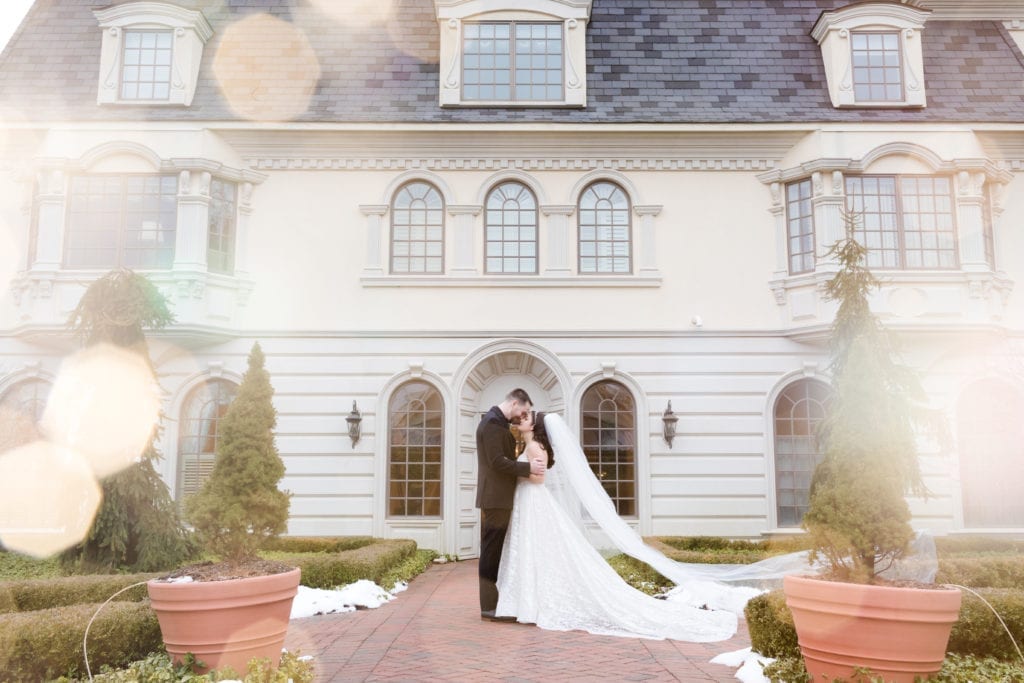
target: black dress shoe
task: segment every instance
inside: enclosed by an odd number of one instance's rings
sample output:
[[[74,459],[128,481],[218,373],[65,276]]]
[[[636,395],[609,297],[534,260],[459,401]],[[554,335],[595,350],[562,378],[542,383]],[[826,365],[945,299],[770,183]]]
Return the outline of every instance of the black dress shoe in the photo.
[[[481,619],[494,622],[515,622],[517,618],[510,616],[496,616],[494,610],[487,610],[485,611],[481,611]]]

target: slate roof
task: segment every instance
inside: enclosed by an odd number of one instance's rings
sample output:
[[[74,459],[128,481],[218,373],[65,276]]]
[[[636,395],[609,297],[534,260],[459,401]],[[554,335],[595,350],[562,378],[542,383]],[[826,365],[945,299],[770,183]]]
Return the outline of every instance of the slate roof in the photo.
[[[38,0],[0,58],[0,116],[42,120],[243,120],[229,104],[212,68],[228,28],[249,15],[266,12],[291,23],[307,37],[320,69],[308,107],[294,120],[342,122],[583,122],[624,123],[913,121],[922,122],[1024,122],[1024,57],[999,21],[928,21],[923,38],[928,108],[921,110],[835,110],[829,101],[820,50],[808,33],[822,11],[850,4],[840,0],[594,0],[587,36],[588,105],[586,109],[441,108],[438,104],[438,30],[432,0],[397,0],[393,20],[355,28],[342,26],[306,0],[174,0],[180,6],[202,9],[216,32],[205,48],[199,85],[191,107],[95,105],[101,36],[91,10],[101,5],[94,0]],[[303,96],[301,74],[307,65],[298,50],[273,50],[280,45],[263,35],[241,36],[250,49],[225,50],[216,66],[222,82],[232,83],[265,102],[269,110]]]

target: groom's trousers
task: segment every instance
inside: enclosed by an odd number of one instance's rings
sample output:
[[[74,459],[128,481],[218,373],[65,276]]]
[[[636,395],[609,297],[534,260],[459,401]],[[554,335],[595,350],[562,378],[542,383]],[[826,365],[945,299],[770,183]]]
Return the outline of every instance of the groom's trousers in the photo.
[[[503,546],[511,515],[512,509],[496,508],[481,509],[481,535],[480,554],[478,571],[479,581],[480,606],[482,612],[491,612],[496,608],[498,600],[498,593],[496,585]]]

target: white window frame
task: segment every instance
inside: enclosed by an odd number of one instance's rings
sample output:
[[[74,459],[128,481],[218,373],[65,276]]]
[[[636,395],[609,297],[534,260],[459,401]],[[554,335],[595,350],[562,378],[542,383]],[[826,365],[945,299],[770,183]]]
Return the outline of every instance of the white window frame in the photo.
[[[442,107],[586,107],[586,25],[589,19],[592,0],[434,0],[437,19],[440,26],[440,81],[439,102]],[[563,67],[563,99],[557,100],[464,100],[462,94],[463,56],[463,24],[489,22],[512,23],[547,23],[558,22],[562,23]]]
[[[931,12],[923,9],[890,3],[865,2],[822,13],[811,32],[821,48],[831,102],[837,108],[926,107],[926,99],[921,38],[925,23]],[[903,94],[900,100],[882,100],[860,101],[856,99],[852,59],[852,35],[862,33],[899,33],[900,71]]]
[[[152,106],[189,106],[194,96],[204,47],[213,33],[213,29],[201,11],[185,9],[168,3],[145,1],[122,4],[93,11],[102,33],[102,39],[97,100],[99,105],[128,104]],[[121,87],[124,64],[124,35],[130,31],[164,31],[172,34],[172,57],[169,94],[166,99],[121,98]]]

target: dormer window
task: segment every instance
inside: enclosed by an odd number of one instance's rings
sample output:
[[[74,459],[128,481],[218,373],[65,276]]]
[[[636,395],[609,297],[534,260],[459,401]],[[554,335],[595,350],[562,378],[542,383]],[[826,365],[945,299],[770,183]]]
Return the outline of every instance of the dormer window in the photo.
[[[463,101],[560,101],[564,99],[563,82],[563,27],[561,23],[501,22],[500,23],[468,23],[463,26]]]
[[[169,98],[171,82],[170,74],[172,61],[172,32],[147,30],[148,31],[131,30],[125,31],[121,85],[121,98],[125,100],[165,100]]]
[[[527,3],[498,0],[434,0],[441,31],[440,51],[441,77],[439,98],[441,106],[512,106],[519,107],[586,106],[586,56],[585,33],[592,0],[537,0]]]
[[[97,104],[190,105],[195,92],[204,45],[214,32],[201,11],[187,9],[163,2],[141,1],[121,4],[93,11],[102,32],[102,43]]]
[[[926,104],[921,36],[929,11],[896,3],[862,2],[821,14],[811,33],[820,45],[832,104],[836,107],[922,107]]]

